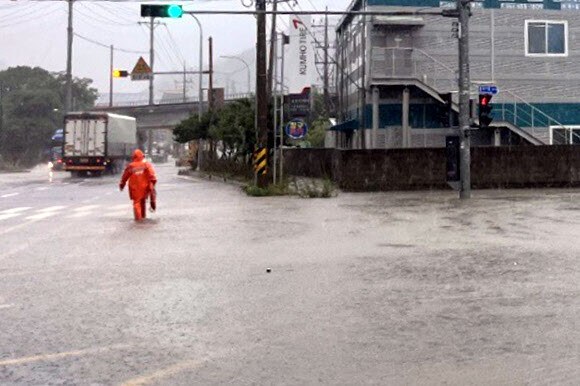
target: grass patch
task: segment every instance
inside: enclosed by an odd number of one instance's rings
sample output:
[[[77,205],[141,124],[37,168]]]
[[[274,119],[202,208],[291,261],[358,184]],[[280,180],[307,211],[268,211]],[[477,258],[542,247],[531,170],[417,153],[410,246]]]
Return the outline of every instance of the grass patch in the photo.
[[[289,195],[290,193],[287,184],[275,184],[277,185],[272,184],[264,188],[259,187],[252,184],[248,184],[242,188],[247,195],[253,197],[257,197],[280,196]]]
[[[272,184],[264,188],[258,187],[252,184],[248,184],[243,187],[244,192],[249,196],[254,197],[285,196],[290,195],[296,195],[302,198],[330,198],[336,196],[336,188],[333,182],[329,179],[320,180],[310,179],[294,179],[290,185],[288,182],[277,184]]]

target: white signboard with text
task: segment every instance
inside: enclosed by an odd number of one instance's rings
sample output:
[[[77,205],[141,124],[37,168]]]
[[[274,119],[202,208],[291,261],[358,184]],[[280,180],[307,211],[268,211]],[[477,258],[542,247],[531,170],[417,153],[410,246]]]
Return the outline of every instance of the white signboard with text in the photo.
[[[316,80],[315,55],[313,40],[311,33],[311,17],[304,15],[290,17],[290,30],[289,35],[290,41],[285,53],[285,81],[288,86],[290,94],[297,93],[302,93],[303,89],[311,86]]]

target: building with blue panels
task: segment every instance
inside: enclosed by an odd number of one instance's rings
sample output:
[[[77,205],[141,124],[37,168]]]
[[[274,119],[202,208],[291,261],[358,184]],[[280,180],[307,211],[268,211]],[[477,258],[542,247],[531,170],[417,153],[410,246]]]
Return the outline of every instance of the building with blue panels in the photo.
[[[350,10],[385,11],[417,11],[411,16],[376,15],[372,16],[350,15],[343,18],[337,28],[337,79],[339,124],[333,128],[336,147],[345,148],[372,148],[413,147],[441,147],[445,145],[445,136],[456,134],[452,126],[458,108],[454,102],[450,120],[445,102],[449,97],[456,102],[457,95],[458,51],[456,19],[421,12],[455,8],[455,1],[425,0],[353,0]],[[490,130],[473,131],[472,142],[473,146],[500,145],[534,145],[580,143],[580,0],[485,0],[472,2],[472,16],[470,20],[470,62],[473,98],[477,99],[478,85],[497,84],[500,93],[493,98],[494,121]]]

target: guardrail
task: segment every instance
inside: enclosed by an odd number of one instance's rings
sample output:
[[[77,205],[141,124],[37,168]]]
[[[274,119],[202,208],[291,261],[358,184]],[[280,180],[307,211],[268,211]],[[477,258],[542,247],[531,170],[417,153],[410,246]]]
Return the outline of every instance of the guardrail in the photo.
[[[173,98],[162,98],[161,100],[154,104],[154,106],[176,104],[189,104],[198,103],[199,98],[195,97],[183,99],[183,97],[177,97]],[[112,107],[123,107],[146,106],[150,104],[148,98],[143,100],[129,101],[125,101],[115,102]],[[238,99],[249,98],[253,97],[253,94],[243,93],[239,93],[235,94],[229,94],[224,97],[225,101],[229,101]],[[102,103],[98,103],[94,106],[97,108],[108,108],[109,106],[108,102],[104,102]],[[207,104],[206,100],[203,102]]]

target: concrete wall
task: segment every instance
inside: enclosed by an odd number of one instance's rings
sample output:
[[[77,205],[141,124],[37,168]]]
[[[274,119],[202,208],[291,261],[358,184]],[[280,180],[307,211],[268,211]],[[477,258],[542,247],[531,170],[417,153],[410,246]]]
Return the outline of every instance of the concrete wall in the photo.
[[[320,149],[293,149],[285,151],[285,171],[287,175],[321,178],[330,178],[346,191],[380,191],[403,190],[446,189],[446,162],[445,149],[437,148],[422,149],[354,150]],[[485,147],[472,149],[472,182],[474,188],[543,187],[557,187],[580,186],[580,146],[522,146],[520,147]]]

